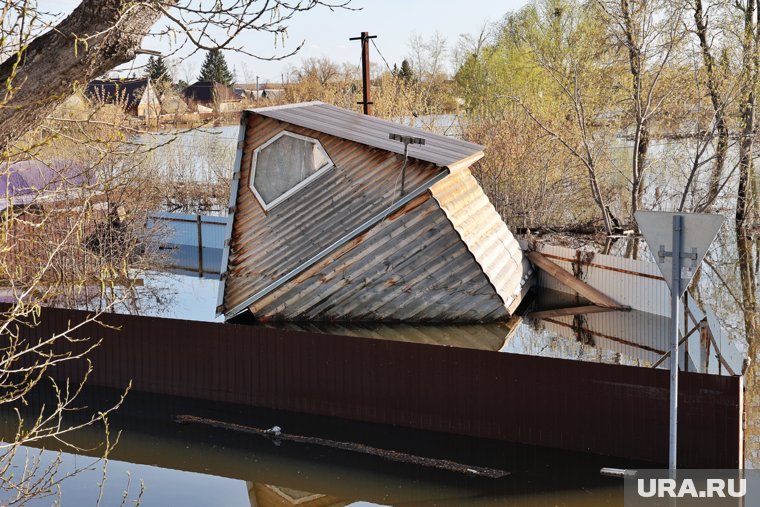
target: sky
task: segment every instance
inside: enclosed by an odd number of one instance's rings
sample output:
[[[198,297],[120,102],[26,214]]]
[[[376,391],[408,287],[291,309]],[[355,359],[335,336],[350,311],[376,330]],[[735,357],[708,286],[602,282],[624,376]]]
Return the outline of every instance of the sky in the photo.
[[[304,46],[298,54],[283,61],[263,62],[245,55],[229,52],[225,54],[229,65],[234,69],[238,82],[254,81],[257,75],[261,83],[279,82],[283,74],[306,58],[326,56],[335,61],[360,64],[360,42],[347,40],[365,31],[377,36],[376,45],[390,65],[399,64],[409,53],[408,43],[411,35],[415,33],[427,40],[437,32],[444,36],[451,47],[456,43],[459,35],[465,33],[477,33],[485,22],[499,21],[507,12],[516,10],[526,4],[527,0],[353,0],[350,5],[354,10],[331,10],[321,7],[299,14],[288,23],[288,32],[284,52],[281,43],[276,48],[273,36],[269,34],[243,34],[238,41],[251,52],[267,56],[290,51],[304,41]],[[204,54],[196,54],[188,59],[176,69],[174,79],[196,80]],[[40,8],[66,15],[78,4],[78,0],[39,0]],[[165,40],[146,40],[142,47],[168,53],[169,47]],[[122,67],[138,74],[147,57],[141,56],[134,62]],[[370,60],[386,66],[375,49],[371,46]],[[166,21],[158,21],[157,28],[166,25]]]

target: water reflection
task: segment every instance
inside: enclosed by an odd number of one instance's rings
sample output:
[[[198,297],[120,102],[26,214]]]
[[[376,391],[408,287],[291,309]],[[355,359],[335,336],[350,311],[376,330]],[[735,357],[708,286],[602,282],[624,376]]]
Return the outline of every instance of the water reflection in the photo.
[[[39,443],[46,448],[42,460],[53,461],[63,449],[59,475],[78,467],[86,470],[61,481],[61,506],[94,505],[98,495],[103,494],[101,505],[119,505],[126,490],[129,506],[139,497],[142,506],[171,505],[279,506],[298,505],[366,505],[355,502],[369,502],[373,505],[458,506],[502,505],[518,500],[520,505],[620,505],[622,501],[622,482],[598,475],[601,466],[630,466],[635,464],[576,453],[563,452],[400,429],[217,404],[192,402],[168,397],[131,393],[126,404],[111,420],[111,432],[121,431],[120,439],[110,457],[102,494],[97,485],[102,479],[102,465],[96,462],[103,436],[102,429],[92,427],[77,433],[71,440],[80,450],[74,452],[57,442]],[[402,450],[422,456],[446,458],[470,464],[506,468],[512,475],[494,480],[404,464],[340,450],[286,442],[280,445],[261,437],[200,426],[176,424],[174,418],[177,413],[189,413],[263,427],[276,423],[294,433],[314,435]],[[83,402],[93,407],[109,404],[117,393],[90,389]],[[15,416],[8,409],[0,413],[3,436],[15,430]],[[34,499],[29,505],[51,505],[51,497]],[[13,466],[22,467],[21,455]]]
[[[502,350],[522,325],[522,317],[516,316],[505,322],[481,324],[437,325],[411,324],[356,323],[273,323],[266,326],[291,330],[331,334],[385,340],[492,351]]]
[[[324,323],[272,323],[265,326],[292,330],[453,347],[607,363],[643,366],[653,366],[669,349],[669,318],[641,311],[596,313],[537,319],[530,318],[530,312],[542,310],[588,305],[589,301],[577,296],[549,289],[542,288],[534,291],[518,311],[528,316],[515,315],[509,322],[484,324],[435,325]],[[689,371],[699,371],[692,361]]]

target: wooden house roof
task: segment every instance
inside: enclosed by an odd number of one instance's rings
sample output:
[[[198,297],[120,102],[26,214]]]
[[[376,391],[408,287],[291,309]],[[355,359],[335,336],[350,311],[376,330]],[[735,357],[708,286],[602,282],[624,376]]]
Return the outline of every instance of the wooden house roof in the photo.
[[[150,85],[150,80],[147,78],[139,79],[111,80],[94,80],[89,82],[85,90],[85,94],[91,98],[108,104],[115,103],[122,103],[127,109],[136,108],[140,101],[144,92]]]
[[[183,94],[186,99],[201,102],[238,102],[242,100],[242,96],[236,93],[234,89],[223,84],[210,81],[197,81],[185,89]]]
[[[288,107],[257,109],[245,114],[231,200],[234,213],[229,232],[229,246],[222,261],[227,270],[218,310],[230,318],[248,309],[261,320],[472,322],[504,320],[510,316],[528,289],[530,266],[517,243],[467,167],[484,154],[479,146],[318,103]],[[266,210],[250,188],[256,152],[285,132],[319,142],[332,163],[331,168],[272,208]],[[407,165],[404,195],[399,184],[403,158],[398,156],[398,147],[386,143],[389,132],[424,137],[429,150],[418,149]],[[299,115],[294,112],[313,111],[315,106],[330,119],[317,123],[313,114]]]

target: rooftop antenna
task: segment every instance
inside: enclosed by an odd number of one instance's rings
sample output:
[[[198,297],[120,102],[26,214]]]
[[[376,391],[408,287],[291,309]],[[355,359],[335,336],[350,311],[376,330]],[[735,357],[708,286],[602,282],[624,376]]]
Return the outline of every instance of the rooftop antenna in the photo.
[[[405,191],[405,176],[408,157],[408,148],[410,144],[425,145],[426,143],[425,139],[419,137],[400,135],[402,134],[389,133],[389,139],[398,141],[404,143],[404,162],[402,168],[401,191],[401,195],[404,195]]]

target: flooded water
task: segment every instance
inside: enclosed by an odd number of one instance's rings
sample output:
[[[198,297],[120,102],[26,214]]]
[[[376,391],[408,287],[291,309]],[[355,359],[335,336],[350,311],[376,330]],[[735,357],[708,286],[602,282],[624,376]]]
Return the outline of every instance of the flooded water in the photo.
[[[152,395],[134,391],[110,419],[109,434],[112,441],[119,440],[103,462],[104,427],[89,426],[68,436],[69,445],[44,439],[17,450],[8,470],[16,479],[25,473],[33,478],[26,505],[82,506],[86,505],[201,506],[340,506],[357,505],[470,506],[524,505],[529,506],[589,506],[622,505],[622,481],[600,476],[600,467],[634,468],[647,465],[580,453],[573,453],[418,431]],[[668,319],[631,311],[615,321],[621,329],[649,329],[648,334],[589,336],[571,327],[524,319],[486,326],[284,326],[330,333],[476,349],[617,364],[650,365],[668,348],[660,330],[667,329]],[[746,349],[751,362],[746,374],[746,466],[760,468],[760,336],[747,330],[749,302],[757,297],[758,240],[742,243],[727,226],[708,255],[709,267],[703,268],[696,283],[696,297],[712,303],[723,326]],[[398,451],[415,456],[449,460],[469,466],[488,467],[510,472],[505,478],[491,479],[401,463],[373,456],[318,445],[281,442],[234,430],[177,422],[177,415],[188,415],[259,428],[281,427],[289,433]],[[231,167],[238,126],[224,126],[202,134],[181,134],[175,149],[185,152],[180,163],[174,163],[176,152],[157,152],[156,163],[167,171],[182,172],[185,166],[195,168],[184,176],[197,182],[225,177]],[[148,285],[161,288],[166,294],[142,313],[182,319],[213,321],[218,285],[216,280],[152,274]],[[78,402],[92,410],[104,410],[115,403],[118,392],[89,389]],[[6,408],[0,415],[1,440],[12,441],[18,421],[15,413]],[[220,150],[219,163],[198,164],[199,156],[189,149],[200,145]],[[22,417],[31,418],[43,403],[52,403],[47,392],[20,409]],[[669,195],[676,195],[671,179],[656,179]],[[6,488],[0,488],[0,505],[16,498]],[[629,246],[618,242],[612,250],[622,255],[632,255]],[[77,423],[83,415],[69,411],[66,423]]]
[[[81,450],[74,451],[58,442],[41,442],[34,447],[21,448],[12,462],[11,470],[18,474],[36,460],[38,475],[53,467],[43,484],[60,482],[60,494],[55,487],[50,495],[39,493],[28,505],[52,505],[60,496],[61,506],[95,505],[100,496],[100,505],[123,505],[162,506],[201,506],[256,507],[294,505],[344,506],[355,505],[472,506],[522,505],[529,506],[613,506],[622,504],[622,482],[599,475],[600,467],[633,464],[607,458],[435,434],[231,406],[197,402],[131,392],[125,405],[110,419],[111,437],[120,431],[119,440],[106,462],[96,459],[102,452],[103,428],[89,427],[67,439]],[[451,460],[470,466],[491,466],[510,474],[497,480],[411,465],[357,453],[351,453],[324,446],[275,442],[263,437],[199,425],[176,423],[176,414],[189,414],[266,428],[276,424],[288,432],[363,444],[378,448],[401,450],[411,455]],[[92,407],[113,403],[119,393],[90,389],[81,401]],[[14,430],[15,415],[7,411],[0,413],[5,438]],[[7,491],[0,501],[11,499]]]

